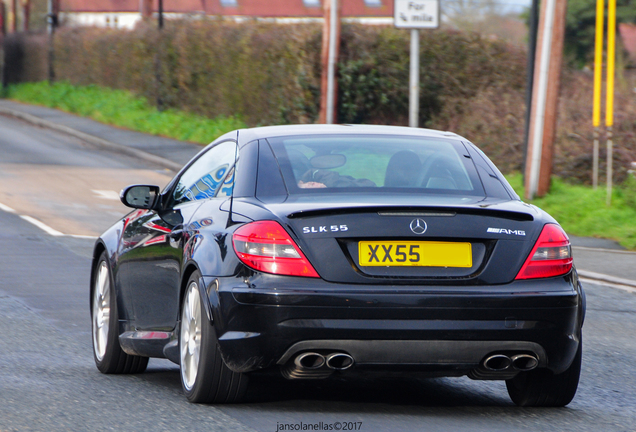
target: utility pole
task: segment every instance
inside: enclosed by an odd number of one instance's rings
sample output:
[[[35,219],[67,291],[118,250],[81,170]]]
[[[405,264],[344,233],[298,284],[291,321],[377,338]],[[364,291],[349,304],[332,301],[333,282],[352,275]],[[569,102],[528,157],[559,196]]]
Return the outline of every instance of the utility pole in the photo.
[[[162,68],[162,64],[161,60],[162,54],[163,37],[162,32],[164,26],[163,13],[163,0],[158,0],[158,30],[159,30],[157,47],[155,55],[155,73],[156,95],[156,101],[158,111],[164,111],[164,101],[162,96],[163,92]]]
[[[337,90],[336,67],[337,60],[339,56],[340,36],[340,12],[338,0],[324,0],[324,18],[321,61],[322,65],[321,88],[321,100],[319,118],[319,123],[332,124],[336,122],[337,114]]]
[[[527,162],[527,151],[529,139],[530,114],[531,112],[535,62],[538,26],[538,4],[539,0],[532,0],[529,19],[528,49],[526,77],[526,110],[524,134],[524,159],[523,163],[524,179],[525,177],[525,170]]]
[[[145,21],[151,19],[152,15],[152,0],[140,0],[140,14],[143,20]]]
[[[528,145],[526,160],[525,185],[525,198],[530,200],[537,196],[544,196],[549,189],[552,170],[552,163],[557,115],[557,108],[562,62],[567,0],[546,0],[541,3],[541,8],[535,65]]]

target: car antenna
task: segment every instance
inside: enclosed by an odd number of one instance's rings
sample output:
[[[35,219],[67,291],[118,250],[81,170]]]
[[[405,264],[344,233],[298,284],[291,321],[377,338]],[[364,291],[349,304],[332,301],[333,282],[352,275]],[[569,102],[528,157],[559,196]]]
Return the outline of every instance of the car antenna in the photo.
[[[230,204],[228,222],[226,228],[233,224],[232,215],[233,200],[234,194],[234,189],[236,178],[236,170],[238,154],[239,130],[237,130],[236,144],[235,149],[235,161],[233,167],[231,168],[233,171],[232,175],[234,178],[232,185],[231,193],[230,198]]]

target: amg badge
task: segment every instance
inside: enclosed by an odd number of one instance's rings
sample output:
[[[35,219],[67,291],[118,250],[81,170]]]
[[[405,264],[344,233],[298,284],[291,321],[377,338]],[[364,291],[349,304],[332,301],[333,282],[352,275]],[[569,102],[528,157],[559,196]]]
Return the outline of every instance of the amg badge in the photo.
[[[488,228],[486,232],[491,233],[506,234],[511,235],[524,236],[526,235],[525,231],[521,230],[512,230],[500,228]]]

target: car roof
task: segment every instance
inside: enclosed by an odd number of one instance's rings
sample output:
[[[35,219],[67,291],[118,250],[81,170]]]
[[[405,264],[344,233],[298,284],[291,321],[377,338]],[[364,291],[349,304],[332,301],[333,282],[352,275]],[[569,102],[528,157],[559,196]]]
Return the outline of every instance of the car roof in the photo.
[[[340,124],[336,125],[318,124],[310,125],[297,125],[269,126],[246,129],[239,130],[239,140],[244,143],[259,139],[287,136],[314,134],[364,135],[392,135],[411,136],[432,137],[464,139],[455,133],[429,129],[398,126],[364,125],[358,125]]]

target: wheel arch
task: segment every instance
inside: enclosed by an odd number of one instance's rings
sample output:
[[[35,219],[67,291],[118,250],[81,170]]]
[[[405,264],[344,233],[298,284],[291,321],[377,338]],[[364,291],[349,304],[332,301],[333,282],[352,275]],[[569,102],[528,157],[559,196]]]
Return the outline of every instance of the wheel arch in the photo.
[[[92,301],[95,285],[95,274],[99,260],[102,254],[107,250],[104,244],[101,239],[96,242],[93,252],[90,275],[89,302],[89,308],[91,317],[92,319]]]
[[[118,294],[115,285],[114,264],[113,260],[117,260],[116,252],[118,250],[121,234],[125,228],[124,221],[119,221],[102,234],[97,240],[93,248],[92,260],[90,273],[89,308],[93,293],[95,273],[99,259],[104,252],[106,252],[106,258],[109,266],[111,278],[111,290],[112,288],[118,297]]]
[[[184,297],[189,281],[193,273],[198,271],[201,276],[201,271],[198,265],[195,261],[189,261],[185,266],[182,275],[179,298],[179,310],[181,311],[183,305]],[[210,302],[207,293],[206,287],[202,276],[199,277],[198,286],[201,299],[205,307],[207,317],[210,323],[213,323],[213,319]],[[180,314],[179,316],[179,322],[180,320]]]

